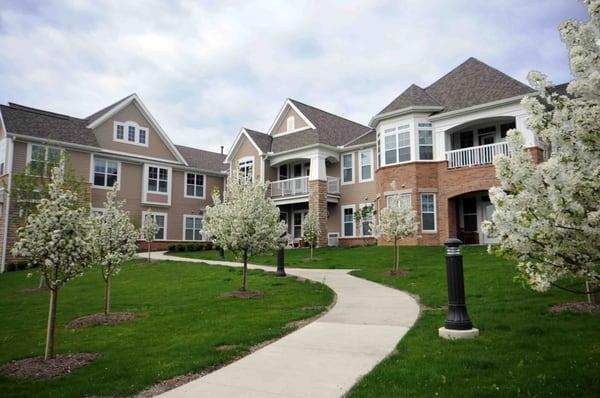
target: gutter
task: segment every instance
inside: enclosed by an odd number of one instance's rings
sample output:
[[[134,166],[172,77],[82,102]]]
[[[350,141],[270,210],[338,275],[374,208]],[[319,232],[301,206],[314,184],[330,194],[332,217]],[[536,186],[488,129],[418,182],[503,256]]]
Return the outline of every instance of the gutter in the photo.
[[[10,191],[12,188],[12,175],[14,142],[15,138],[13,136],[8,142],[7,159],[8,181],[8,185],[5,197],[6,205],[5,207],[4,222],[2,248],[2,256],[0,262],[0,273],[4,273],[6,270],[6,254],[8,239],[8,232],[10,205],[11,202],[10,197]],[[7,137],[8,140],[8,134]]]

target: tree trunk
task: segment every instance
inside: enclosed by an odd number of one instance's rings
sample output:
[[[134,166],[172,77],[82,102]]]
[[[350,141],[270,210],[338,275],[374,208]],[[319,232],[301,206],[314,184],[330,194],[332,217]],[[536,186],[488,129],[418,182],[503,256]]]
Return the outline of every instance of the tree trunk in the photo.
[[[39,282],[38,289],[42,289],[43,288],[45,283],[45,279],[43,274],[40,270],[40,280]]]
[[[105,285],[104,304],[104,315],[106,316],[109,314],[110,310],[110,300],[111,288],[111,284],[110,275],[105,281]]]
[[[244,291],[248,290],[247,289],[247,251],[244,251],[243,254],[243,282],[241,290]]]
[[[586,287],[588,303],[593,304],[598,304],[598,302],[597,293],[594,291],[597,287],[594,283],[588,280],[586,280]]]
[[[48,360],[54,356],[54,341],[55,327],[56,311],[57,303],[58,289],[55,288],[50,290],[50,298],[47,328],[46,344],[45,349],[44,360]]]
[[[313,258],[313,246],[311,243],[310,250],[310,257],[312,261]]]
[[[398,254],[397,243],[397,239],[395,236],[394,241],[394,260],[393,271],[396,272],[397,272],[398,268]]]
[[[147,242],[148,250],[148,262],[151,262],[151,242],[149,241]]]

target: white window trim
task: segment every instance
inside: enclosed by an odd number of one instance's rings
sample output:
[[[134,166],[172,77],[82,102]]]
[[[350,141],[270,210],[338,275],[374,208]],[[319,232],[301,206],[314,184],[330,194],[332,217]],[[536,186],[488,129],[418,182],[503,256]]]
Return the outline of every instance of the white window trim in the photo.
[[[374,180],[374,157],[373,148],[368,148],[366,149],[361,150],[358,152],[359,174],[359,181],[360,183],[365,182],[369,182]],[[363,166],[361,160],[362,156],[361,155],[365,152],[370,152],[371,157],[370,172],[371,177],[367,179],[363,178]]]
[[[186,234],[185,236],[186,228],[186,218],[190,217],[199,218],[202,220],[204,218],[202,214],[184,214],[183,216],[182,231],[182,240],[188,242],[198,242],[198,240],[190,240],[186,239]],[[201,237],[200,241],[204,241],[204,238],[201,232]]]
[[[340,185],[347,185],[354,184],[355,180],[355,152],[349,152],[345,153],[340,154]],[[351,159],[352,168],[351,166],[352,173],[352,177],[351,181],[345,182],[344,181],[344,163],[343,163],[345,155],[350,155],[352,160]]]
[[[386,206],[386,208],[388,203],[387,201],[389,196],[397,196],[408,195],[409,200],[409,204],[412,209],[412,190],[408,189],[410,190],[389,191],[384,192],[384,198]]]
[[[185,172],[184,175],[184,198],[195,199],[206,199],[206,192],[207,186],[206,188],[207,182],[206,175],[201,173],[189,172]],[[187,192],[187,178],[188,174],[201,175],[203,176],[203,194],[202,196],[188,195]]]
[[[144,164],[143,179],[142,183],[143,203],[147,204],[151,204],[161,206],[171,206],[171,191],[173,175],[172,174],[172,168],[162,165],[148,163]],[[168,174],[167,193],[161,192],[148,191],[148,183],[149,167],[154,167],[166,169],[168,170]],[[153,194],[167,196],[168,198],[167,202],[156,202],[148,201],[148,194]]]
[[[416,132],[416,156],[418,161],[434,161],[436,156],[435,151],[435,138],[433,128],[433,124],[429,122],[421,122],[417,123]],[[432,150],[432,159],[420,159],[420,146],[431,146]],[[420,144],[420,131],[427,131],[431,133],[431,144]]]
[[[412,152],[414,144],[413,142],[414,140],[410,124],[403,124],[401,125],[392,127],[392,126],[383,129],[381,136],[382,152],[381,150],[382,164],[384,166],[403,164],[408,163],[414,161]],[[396,145],[398,144],[398,133],[404,133],[408,132],[409,142],[408,148],[409,148],[410,159],[406,161],[399,161],[399,149],[404,147],[400,147],[396,146],[396,162],[388,163],[385,155],[387,148],[385,141],[385,137],[392,135],[396,136]],[[386,133],[385,130],[393,130]]]
[[[363,233],[363,229],[362,227],[363,221],[362,218],[360,223],[359,230],[359,236],[364,237],[372,237],[374,236],[372,232],[371,230],[371,234],[366,235],[364,234]],[[359,209],[361,209],[365,207],[372,207],[374,211],[374,204],[372,203],[361,203],[363,204],[359,204]],[[373,219],[374,215],[372,212],[371,217],[371,222]]]
[[[354,218],[354,215],[356,210],[356,206],[354,205],[344,205],[346,206],[341,206],[341,237],[348,237],[350,238],[357,237],[356,230],[356,222]],[[344,210],[350,208],[353,210],[352,222],[353,228],[353,235],[349,236],[345,234],[345,233]]]
[[[45,143],[27,143],[27,160],[26,165],[29,165],[32,160],[32,146],[36,145],[37,146],[41,146],[46,148],[45,163],[46,166],[44,172],[44,177],[50,177],[50,172],[47,168],[47,155],[49,149],[56,149],[60,151],[62,157],[63,153],[64,155],[64,151],[62,148],[54,146],[43,144]],[[64,159],[61,159],[60,163],[60,167],[64,170]]]
[[[286,119],[286,132],[290,132],[295,130],[295,117],[292,115]]]
[[[246,157],[239,158],[237,161],[237,169],[239,173],[240,171],[240,164],[243,163],[247,162],[251,162],[252,166],[251,182],[254,182],[255,175],[256,171],[255,167],[256,167],[255,157],[253,156],[244,156]]]
[[[168,213],[163,212],[147,211],[143,211],[142,214],[142,226],[144,225],[145,219],[147,215],[159,215],[164,216],[164,238],[162,239],[155,239],[155,241],[168,241],[167,237],[168,237],[167,233],[168,221]]]
[[[421,229],[422,233],[433,234],[437,233],[437,198],[437,194],[434,192],[421,192],[419,196],[420,201],[419,202],[419,207],[421,222]],[[433,195],[433,204],[434,226],[434,230],[427,230],[423,229],[423,208],[422,204],[423,198],[422,200],[423,195]]]
[[[120,143],[124,143],[132,145],[147,147],[149,146],[149,127],[141,126],[134,121],[126,121],[124,122],[114,121],[113,126],[113,141]],[[128,130],[131,125],[135,128],[135,135],[133,143],[127,139],[128,135]],[[142,129],[146,131],[146,138],[145,143],[139,143],[139,130]],[[123,139],[117,138],[117,125],[123,126]]]
[[[97,189],[111,190],[113,187],[95,185],[94,183],[95,165],[95,161],[97,158],[117,162],[118,167],[117,168],[117,182],[115,183],[119,184],[118,192],[121,188],[121,161],[120,161],[106,157],[101,156],[97,156],[93,153],[90,157],[90,171],[89,182],[92,188]]]

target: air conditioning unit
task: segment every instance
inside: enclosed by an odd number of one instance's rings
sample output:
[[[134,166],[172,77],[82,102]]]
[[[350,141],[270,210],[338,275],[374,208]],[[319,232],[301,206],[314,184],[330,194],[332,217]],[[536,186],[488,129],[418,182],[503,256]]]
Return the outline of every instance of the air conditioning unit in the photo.
[[[339,238],[339,234],[337,233],[328,233],[328,246],[338,246],[339,243],[338,238]]]

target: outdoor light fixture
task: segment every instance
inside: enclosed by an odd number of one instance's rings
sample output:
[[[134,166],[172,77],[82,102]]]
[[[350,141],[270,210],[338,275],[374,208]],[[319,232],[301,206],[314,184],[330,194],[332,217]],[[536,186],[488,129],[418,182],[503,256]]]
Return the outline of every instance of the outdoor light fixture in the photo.
[[[450,239],[445,242],[446,248],[446,267],[448,291],[448,315],[443,327],[439,328],[439,336],[448,339],[458,339],[473,338],[479,335],[479,330],[473,327],[472,323],[468,316],[465,298],[463,267],[463,258],[460,247],[462,243],[459,239]]]

